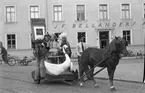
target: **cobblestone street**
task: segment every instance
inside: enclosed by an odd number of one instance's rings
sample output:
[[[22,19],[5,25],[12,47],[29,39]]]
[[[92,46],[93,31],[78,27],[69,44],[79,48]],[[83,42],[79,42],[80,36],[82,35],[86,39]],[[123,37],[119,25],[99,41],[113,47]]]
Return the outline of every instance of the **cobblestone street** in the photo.
[[[35,69],[35,65],[37,65],[33,62],[34,63],[30,63],[29,66],[9,66],[5,64],[2,64],[0,67],[0,93],[111,93],[109,90],[108,82],[107,77],[108,79],[108,75],[105,70],[97,75],[95,76],[98,77],[102,77],[101,79],[97,79],[96,77],[97,82],[98,83],[100,87],[98,88],[94,88],[93,84],[91,81],[87,81],[85,84],[84,88],[80,88],[78,84],[73,85],[69,85],[62,82],[40,82],[42,83],[38,85],[33,83],[33,81],[31,77],[31,71]],[[115,93],[145,93],[145,84],[139,83],[139,81],[137,82],[130,82],[122,81],[124,79],[126,79],[126,80],[130,78],[129,76],[131,76],[135,79],[131,79],[133,80],[142,78],[142,76],[140,77],[138,76],[139,74],[135,77],[134,78],[133,76],[135,76],[134,74],[132,75],[132,74],[127,75],[127,74],[130,70],[135,68],[135,70],[141,69],[142,66],[136,66],[130,64],[138,64],[143,63],[141,59],[139,60],[121,60],[116,71],[115,76],[115,77],[117,80],[115,80],[114,85],[115,85],[117,90]],[[123,71],[125,70],[125,66],[123,69],[120,67],[125,65],[128,66],[128,71],[124,72]],[[78,68],[77,67],[77,65],[75,62],[74,64],[74,69]],[[119,77],[122,79],[121,81],[116,78],[120,78]],[[139,71],[140,74],[142,74],[141,71]],[[135,72],[133,73],[136,73],[138,72]],[[132,66],[133,68],[130,67]],[[138,68],[135,67],[140,67]],[[104,78],[105,78],[107,79],[103,79]],[[130,72],[131,73],[133,72]],[[126,78],[127,77],[129,78]]]

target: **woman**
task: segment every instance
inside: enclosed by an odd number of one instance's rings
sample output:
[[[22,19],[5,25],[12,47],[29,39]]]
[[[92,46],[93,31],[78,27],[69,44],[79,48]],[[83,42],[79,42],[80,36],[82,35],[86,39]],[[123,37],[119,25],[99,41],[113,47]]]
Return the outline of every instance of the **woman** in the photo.
[[[58,39],[60,44],[61,50],[60,48],[59,55],[64,55],[62,51],[62,49],[63,45],[67,45],[68,47],[66,50],[66,52],[71,59],[71,55],[72,53],[71,48],[69,42],[67,40],[66,35],[67,37],[66,33],[62,33],[61,35],[60,33],[59,39]],[[65,58],[66,57],[63,57],[59,59],[61,60],[59,61],[64,62]]]
[[[69,42],[68,42],[66,37],[62,37],[62,40],[61,47],[63,47],[63,45],[67,45],[68,47],[66,51],[70,58],[71,58],[71,54],[72,54],[71,48]]]
[[[51,38],[49,45],[50,49],[49,51],[51,56],[57,56],[58,54],[59,48],[60,50],[60,45],[59,44],[56,40],[56,36],[57,35],[53,34],[52,33]]]

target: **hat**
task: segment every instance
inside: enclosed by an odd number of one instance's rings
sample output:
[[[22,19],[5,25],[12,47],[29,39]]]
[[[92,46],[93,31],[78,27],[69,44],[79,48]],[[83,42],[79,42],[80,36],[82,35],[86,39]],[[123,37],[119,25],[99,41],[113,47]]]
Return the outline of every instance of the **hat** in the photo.
[[[67,37],[67,33],[64,33],[64,32],[60,34],[59,37],[60,39],[64,37]]]

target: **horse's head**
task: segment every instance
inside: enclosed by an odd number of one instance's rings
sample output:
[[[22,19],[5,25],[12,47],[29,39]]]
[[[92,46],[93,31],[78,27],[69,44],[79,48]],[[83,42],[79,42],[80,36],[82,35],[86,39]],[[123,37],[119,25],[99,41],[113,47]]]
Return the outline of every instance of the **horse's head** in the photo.
[[[126,48],[127,44],[126,40],[120,37],[115,37],[114,41],[116,49],[116,51],[120,53],[120,54],[127,55],[127,53],[128,53]]]

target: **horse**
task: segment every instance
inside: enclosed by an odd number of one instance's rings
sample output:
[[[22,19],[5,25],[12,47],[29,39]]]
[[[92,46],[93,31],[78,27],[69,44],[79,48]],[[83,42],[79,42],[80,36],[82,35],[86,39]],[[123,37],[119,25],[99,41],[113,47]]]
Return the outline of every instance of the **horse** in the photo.
[[[99,87],[95,80],[93,76],[94,76],[93,74],[94,70],[93,68],[97,65],[98,67],[106,67],[107,69],[109,78],[110,88],[111,91],[115,91],[116,90],[113,84],[114,74],[115,71],[120,59],[120,55],[122,54],[127,55],[128,51],[127,53],[126,45],[127,45],[125,40],[123,38],[119,37],[116,37],[115,35],[115,37],[111,42],[107,48],[105,50],[97,48],[91,47],[87,48],[82,54],[81,56],[80,65],[79,65],[80,67],[79,71],[80,77],[82,77],[84,73],[87,73],[89,69],[90,66],[91,71],[92,72],[86,75],[90,76],[90,81],[91,79],[94,83],[95,87]],[[80,86],[83,86],[83,79],[84,78],[80,78]],[[100,62],[101,62],[98,66],[97,64]]]

